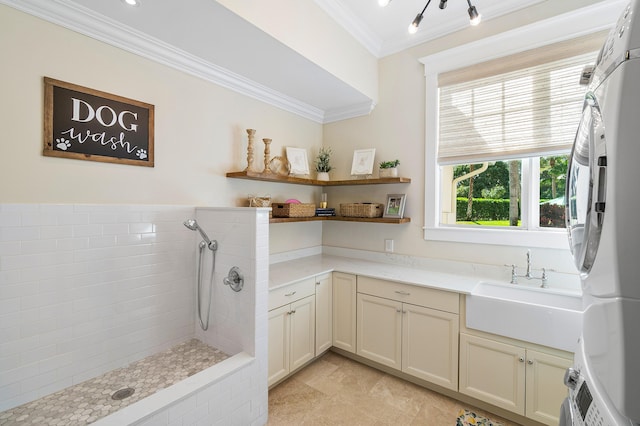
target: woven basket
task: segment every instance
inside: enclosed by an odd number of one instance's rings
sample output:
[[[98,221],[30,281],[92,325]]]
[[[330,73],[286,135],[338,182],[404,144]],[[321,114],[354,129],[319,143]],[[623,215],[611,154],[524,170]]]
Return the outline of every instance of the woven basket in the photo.
[[[248,197],[249,203],[249,207],[269,207],[271,204],[271,200],[270,196],[259,197],[255,196],[250,196]]]
[[[346,204],[340,204],[340,215],[346,217],[359,217],[368,218],[383,217],[383,209],[384,205],[376,203],[348,203]]]
[[[315,204],[295,203],[272,203],[272,217],[280,217],[284,218],[297,217],[315,217]]]

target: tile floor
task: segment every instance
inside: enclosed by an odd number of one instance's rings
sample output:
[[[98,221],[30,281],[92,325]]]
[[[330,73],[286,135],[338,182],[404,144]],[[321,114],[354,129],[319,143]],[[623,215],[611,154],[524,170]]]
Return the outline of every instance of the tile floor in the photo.
[[[269,391],[269,417],[268,426],[336,425],[363,426],[411,425],[430,426],[455,426],[459,412],[463,409],[468,409],[480,415],[490,418],[493,423],[505,426],[516,426],[517,424],[498,417],[476,408],[379,371],[332,352],[328,352],[319,359]]]
[[[116,411],[228,358],[228,355],[195,339],[192,339],[167,350],[133,363],[126,367],[114,370],[97,377],[67,388],[39,399],[0,413],[0,425],[59,425],[68,426],[89,424]],[[133,387],[134,393],[125,399],[117,400],[111,398],[116,391]]]

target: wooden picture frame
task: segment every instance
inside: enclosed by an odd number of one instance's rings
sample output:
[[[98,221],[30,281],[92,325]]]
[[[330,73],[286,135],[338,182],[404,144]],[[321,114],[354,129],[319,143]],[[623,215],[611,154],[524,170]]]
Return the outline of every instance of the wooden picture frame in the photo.
[[[154,105],[46,77],[44,77],[44,138],[43,155],[46,156],[150,167],[154,167]]]
[[[404,216],[404,212],[406,201],[406,194],[388,194],[383,214],[383,217],[388,218],[397,218],[402,219]]]

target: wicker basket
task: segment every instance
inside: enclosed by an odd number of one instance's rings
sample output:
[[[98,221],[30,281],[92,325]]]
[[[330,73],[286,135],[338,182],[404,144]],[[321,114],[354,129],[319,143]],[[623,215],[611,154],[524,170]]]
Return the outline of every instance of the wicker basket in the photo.
[[[271,204],[271,197],[269,196],[260,197],[256,196],[250,196],[248,197],[249,203],[249,207],[269,207]]]
[[[368,218],[383,217],[383,209],[384,205],[376,203],[348,203],[346,204],[340,204],[340,215],[346,217],[359,217]]]
[[[284,218],[297,217],[311,217],[315,216],[315,204],[295,203],[272,203],[272,217],[280,217]]]

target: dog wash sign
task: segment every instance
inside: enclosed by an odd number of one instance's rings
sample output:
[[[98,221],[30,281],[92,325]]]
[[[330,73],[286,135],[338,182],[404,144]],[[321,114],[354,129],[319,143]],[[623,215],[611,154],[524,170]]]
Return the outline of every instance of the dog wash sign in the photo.
[[[43,154],[47,156],[63,157],[153,167],[153,130],[154,106],[152,105],[45,77],[45,137]]]

